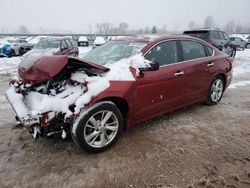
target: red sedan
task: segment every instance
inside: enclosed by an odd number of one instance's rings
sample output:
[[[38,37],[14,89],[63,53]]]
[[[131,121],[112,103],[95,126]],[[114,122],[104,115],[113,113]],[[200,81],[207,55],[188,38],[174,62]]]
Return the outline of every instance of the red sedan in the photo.
[[[212,106],[219,102],[225,90],[231,82],[232,76],[232,60],[229,56],[202,40],[186,36],[176,36],[152,37],[128,37],[111,41],[106,44],[95,49],[81,59],[66,56],[42,57],[38,59],[24,60],[19,67],[19,73],[20,79],[12,81],[11,88],[5,93],[16,113],[18,121],[30,128],[35,139],[38,135],[49,136],[59,133],[64,138],[68,135],[72,135],[74,141],[82,148],[91,152],[98,152],[103,151],[115,143],[123,130],[162,114],[199,102],[204,102]],[[140,52],[148,66],[129,67],[130,77],[123,59],[127,59]]]

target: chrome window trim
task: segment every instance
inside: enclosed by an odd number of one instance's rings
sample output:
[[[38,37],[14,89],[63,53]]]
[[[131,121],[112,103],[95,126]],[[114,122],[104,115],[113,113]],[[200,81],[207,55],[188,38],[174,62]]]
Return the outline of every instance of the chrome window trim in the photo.
[[[181,39],[177,38],[179,39],[166,39],[155,44],[144,53],[143,57],[145,57],[146,54],[152,49],[156,46],[164,42],[172,41],[176,41],[177,42],[183,40],[191,41],[200,43],[200,44],[204,45],[208,46],[207,45],[197,40],[191,39]],[[169,66],[183,63],[187,63],[195,60],[200,60],[205,59],[210,57],[214,57],[215,53],[215,50],[212,48],[213,51],[211,56],[209,56],[198,58],[193,59],[184,61],[182,61],[170,64],[160,66],[161,69],[161,67],[165,67]],[[207,46],[210,48],[212,47]]]

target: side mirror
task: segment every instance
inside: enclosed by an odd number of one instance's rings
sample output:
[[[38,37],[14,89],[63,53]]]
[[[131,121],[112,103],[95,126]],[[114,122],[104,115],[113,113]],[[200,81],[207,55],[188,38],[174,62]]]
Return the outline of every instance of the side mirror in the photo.
[[[141,71],[157,71],[159,68],[159,63],[157,62],[151,62],[149,67],[141,68],[138,69]]]

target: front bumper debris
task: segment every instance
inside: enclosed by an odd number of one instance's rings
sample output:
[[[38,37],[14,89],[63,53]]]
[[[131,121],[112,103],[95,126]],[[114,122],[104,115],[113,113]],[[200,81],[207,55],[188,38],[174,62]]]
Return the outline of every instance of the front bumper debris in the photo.
[[[24,102],[24,98],[22,94],[17,93],[14,86],[12,86],[6,91],[5,95],[7,99],[11,105],[17,116],[17,118],[20,122],[22,124],[25,126],[29,126],[28,127],[35,124],[39,124],[40,122],[40,115],[38,114],[32,114]]]

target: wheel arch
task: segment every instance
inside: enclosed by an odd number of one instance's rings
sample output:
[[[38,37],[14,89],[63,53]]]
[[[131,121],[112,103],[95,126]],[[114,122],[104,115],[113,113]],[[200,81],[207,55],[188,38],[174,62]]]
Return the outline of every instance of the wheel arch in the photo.
[[[223,78],[224,84],[224,89],[223,90],[225,91],[227,83],[227,79],[225,75],[226,74],[220,73],[217,74],[213,77],[215,78],[219,76]]]
[[[123,98],[115,96],[110,96],[112,97],[107,97],[103,98],[96,102],[105,101],[110,101],[114,103],[118,108],[122,114],[125,121],[129,110],[129,106],[127,101]]]

